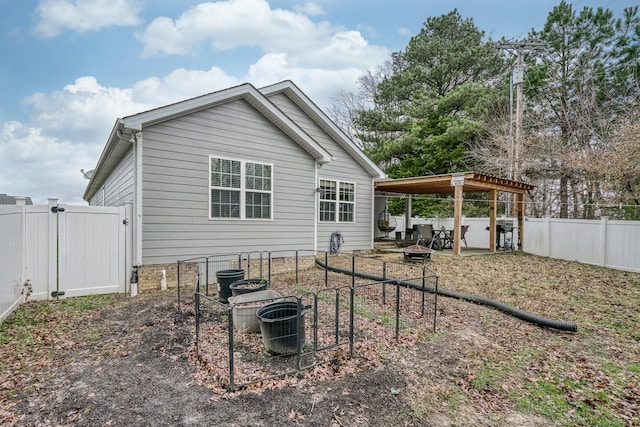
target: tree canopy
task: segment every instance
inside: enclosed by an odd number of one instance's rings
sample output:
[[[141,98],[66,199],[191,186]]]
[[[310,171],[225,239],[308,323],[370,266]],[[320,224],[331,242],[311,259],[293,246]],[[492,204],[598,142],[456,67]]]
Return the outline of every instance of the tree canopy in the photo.
[[[485,113],[486,106],[495,101],[502,83],[500,77],[505,68],[505,64],[495,43],[485,40],[484,33],[477,28],[471,19],[463,19],[456,9],[446,15],[428,18],[420,32],[411,39],[406,49],[393,54],[389,73],[382,77],[376,88],[372,108],[359,111],[355,118],[365,150],[392,177],[403,177],[452,172],[464,169],[466,144],[480,135],[482,129],[479,123]]]
[[[640,164],[637,119],[640,115],[640,19],[637,6],[626,8],[620,17],[615,17],[610,9],[585,7],[578,11],[564,0],[552,9],[540,30],[531,30],[523,43],[540,47],[524,53],[524,80],[519,88],[524,94],[524,116],[515,148],[509,78],[515,63],[513,53],[501,48],[501,43],[489,40],[470,18],[463,18],[456,9],[447,14],[428,18],[419,33],[412,37],[404,50],[393,53],[388,64],[361,77],[359,94],[342,94],[341,103],[348,115],[343,123],[349,134],[358,140],[367,154],[392,177],[407,177],[471,170],[518,179],[536,185],[536,190],[529,195],[527,214],[590,218],[612,213],[607,207],[614,203],[628,206],[613,216],[640,218],[640,191],[635,165]],[[521,155],[515,159],[512,154],[516,148]],[[416,203],[417,208],[427,212],[422,203]]]

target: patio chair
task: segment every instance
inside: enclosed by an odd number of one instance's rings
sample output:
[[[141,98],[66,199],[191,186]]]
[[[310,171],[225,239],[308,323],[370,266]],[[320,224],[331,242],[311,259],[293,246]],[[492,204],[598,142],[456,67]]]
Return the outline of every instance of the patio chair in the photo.
[[[461,231],[460,240],[464,242],[466,248],[468,248],[468,246],[465,235],[469,227],[468,225],[463,225],[465,226],[461,226]]]
[[[415,226],[417,230],[417,236],[416,245],[419,245],[422,240],[425,246],[431,249],[442,250],[442,242],[440,238],[434,235],[434,230],[432,224],[419,224]]]
[[[460,240],[464,242],[466,248],[468,248],[468,245],[466,239],[466,233],[469,227],[468,225],[464,225],[462,226],[461,227]],[[452,230],[451,233],[450,245],[453,246],[453,244],[455,237],[455,230]]]

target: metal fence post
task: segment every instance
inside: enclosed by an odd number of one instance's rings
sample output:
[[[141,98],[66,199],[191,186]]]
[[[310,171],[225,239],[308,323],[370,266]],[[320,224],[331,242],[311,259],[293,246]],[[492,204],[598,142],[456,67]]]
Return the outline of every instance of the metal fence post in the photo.
[[[422,271],[422,292],[421,311],[421,315],[424,316],[425,310],[425,279],[426,269],[424,265],[423,264]]]
[[[356,286],[355,285],[355,256],[352,255],[352,272],[351,270],[352,287]]]
[[[234,354],[233,349],[234,345],[233,334],[233,314],[232,316],[233,305],[231,304],[228,309],[228,323],[229,345],[229,383],[231,390],[235,389],[234,368]]]
[[[340,297],[339,288],[336,288],[335,291],[335,334],[334,333],[335,343],[338,344],[339,342],[339,326],[340,320],[339,321],[340,308],[339,310],[340,304]]]
[[[209,258],[211,257],[205,257],[205,264],[206,262],[205,273],[206,278],[205,281],[205,295],[209,296]]]
[[[382,283],[382,301],[383,305],[386,305],[386,268],[387,262],[383,260],[383,265],[382,278],[383,282]]]
[[[435,282],[434,305],[433,326],[433,332],[436,333],[437,310],[438,290],[438,279],[439,279],[436,275]]]
[[[328,265],[329,267],[328,260],[328,252],[325,251],[325,286],[328,286]]]
[[[395,327],[396,331],[396,340],[398,340],[399,336],[399,332],[400,310],[400,285],[397,281],[395,284],[396,288],[396,317],[395,321],[396,323]]]
[[[199,302],[200,295],[196,292],[194,300],[195,307],[194,308],[196,320],[196,337],[195,344],[196,350],[196,367],[197,369],[199,358],[199,343],[200,321],[200,300]]]
[[[349,351],[350,357],[353,357],[354,351],[354,317],[355,301],[354,303],[355,295],[355,287],[352,286],[350,289],[350,304],[349,327]]]
[[[301,353],[302,349],[300,333],[300,328],[302,320],[302,312],[303,308],[301,298],[296,298],[297,302],[296,328],[295,330],[296,342],[296,367],[299,372],[302,369],[301,364]]]
[[[177,289],[178,303],[179,305],[181,301],[180,298],[180,289],[181,285],[180,270],[180,261],[178,261],[177,264]]]

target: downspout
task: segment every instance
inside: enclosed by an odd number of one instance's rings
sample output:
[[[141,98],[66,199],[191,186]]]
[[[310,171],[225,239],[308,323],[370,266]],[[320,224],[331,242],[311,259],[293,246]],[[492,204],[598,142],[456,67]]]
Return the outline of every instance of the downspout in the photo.
[[[318,249],[318,223],[319,219],[318,215],[319,205],[319,193],[315,190],[319,188],[319,183],[318,170],[321,166],[316,159],[315,163],[314,174],[314,216],[313,214],[314,221],[313,228],[314,232],[313,241],[313,249],[316,253]]]
[[[142,132],[135,132],[129,141],[133,144],[134,156],[134,183],[133,208],[134,212],[133,219],[133,271],[131,281],[131,296],[136,296],[138,291],[137,282],[137,268],[142,262],[142,165],[143,141]]]
[[[376,228],[375,224],[376,220],[375,215],[375,178],[372,178],[371,183],[371,200],[370,219],[371,217],[370,224],[370,247],[373,251],[375,240],[375,232]]]

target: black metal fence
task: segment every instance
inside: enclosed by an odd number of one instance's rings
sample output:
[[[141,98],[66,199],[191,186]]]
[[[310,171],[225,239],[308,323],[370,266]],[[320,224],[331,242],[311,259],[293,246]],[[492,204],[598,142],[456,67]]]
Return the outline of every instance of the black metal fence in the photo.
[[[250,252],[239,254],[215,255],[178,262],[178,297],[181,302],[194,302],[196,316],[196,355],[201,376],[214,385],[235,389],[269,381],[313,367],[338,363],[345,358],[358,357],[375,350],[376,346],[436,330],[436,317],[438,276],[424,265],[408,264],[365,256],[309,251],[284,251],[280,252]],[[221,302],[217,273],[230,270],[244,270],[245,278],[259,279],[269,286],[259,299],[251,297],[231,297],[228,304]]]

